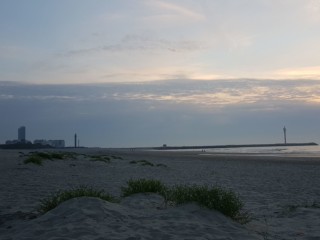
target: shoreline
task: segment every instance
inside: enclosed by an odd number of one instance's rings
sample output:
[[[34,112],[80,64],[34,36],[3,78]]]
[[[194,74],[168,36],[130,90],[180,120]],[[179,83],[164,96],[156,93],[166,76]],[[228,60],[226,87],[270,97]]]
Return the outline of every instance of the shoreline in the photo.
[[[175,150],[184,149],[205,149],[212,148],[210,149],[223,148],[248,148],[267,147],[281,147],[300,146],[318,146],[318,144],[314,142],[309,142],[307,143],[285,143],[265,144],[248,144],[228,145],[213,145],[193,146],[168,146],[158,147],[154,147],[151,149],[160,150],[172,150],[177,149]]]

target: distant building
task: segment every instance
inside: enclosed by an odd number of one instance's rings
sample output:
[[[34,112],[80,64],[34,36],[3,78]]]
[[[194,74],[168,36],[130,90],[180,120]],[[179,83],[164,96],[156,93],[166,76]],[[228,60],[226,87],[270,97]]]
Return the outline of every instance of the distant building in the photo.
[[[4,143],[7,145],[13,144],[17,144],[20,142],[17,140],[8,140]]]
[[[47,145],[51,146],[55,148],[64,148],[65,146],[65,141],[63,140],[47,140],[41,139],[39,140],[34,140],[33,144]]]
[[[21,142],[25,142],[26,140],[26,127],[24,126],[22,126],[18,128],[18,141]]]
[[[50,146],[57,148],[64,148],[65,146],[65,141],[63,140],[48,140]]]
[[[35,140],[34,139],[33,144],[45,145],[49,145],[48,141],[43,139],[39,139],[41,140]]]

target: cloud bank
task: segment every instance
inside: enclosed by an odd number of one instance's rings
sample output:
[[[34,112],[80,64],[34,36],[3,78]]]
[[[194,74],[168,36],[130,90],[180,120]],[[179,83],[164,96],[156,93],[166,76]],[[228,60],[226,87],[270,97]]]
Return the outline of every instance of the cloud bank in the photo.
[[[31,140],[40,138],[55,139],[65,139],[68,144],[72,144],[73,133],[77,132],[84,146],[116,147],[159,146],[165,143],[171,145],[224,144],[265,143],[282,142],[282,126],[286,125],[288,132],[288,139],[292,142],[315,141],[320,143],[319,135],[318,120],[320,116],[320,81],[312,81],[229,80],[213,81],[195,81],[181,80],[179,81],[163,81],[144,83],[110,84],[56,85],[33,85],[2,83],[0,90],[0,106],[3,112],[0,124],[3,133],[0,142],[15,138],[17,128],[21,125],[27,126],[28,136]]]

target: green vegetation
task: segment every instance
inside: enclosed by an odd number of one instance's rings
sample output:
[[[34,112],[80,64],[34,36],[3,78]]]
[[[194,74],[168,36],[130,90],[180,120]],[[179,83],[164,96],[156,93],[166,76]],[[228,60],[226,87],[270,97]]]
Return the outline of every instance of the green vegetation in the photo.
[[[111,155],[113,156],[101,155],[95,155],[91,156],[87,156],[91,158],[90,161],[101,161],[107,163],[108,163],[113,159],[121,159],[121,160],[124,158],[117,156],[115,156]]]
[[[113,202],[117,202],[117,200],[112,196],[108,194],[103,191],[93,190],[95,189],[84,186],[79,186],[81,187],[70,190],[60,191],[53,195],[40,201],[40,205],[38,209],[39,212],[43,214],[53,209],[63,202],[73,198],[82,197],[94,197],[102,199],[106,201]]]
[[[167,168],[167,165],[163,164],[158,164],[155,166],[159,167],[163,167]]]
[[[242,224],[249,222],[250,219],[248,214],[242,211],[244,204],[234,192],[218,187],[199,186],[195,185],[191,186],[183,185],[179,185],[171,187],[168,187],[158,180],[150,179],[140,179],[134,180],[132,179],[127,182],[127,186],[121,188],[123,198],[138,193],[156,193],[163,196],[166,203],[170,201],[178,205],[193,202],[198,204],[203,207],[210,209],[216,210],[236,221]],[[84,186],[70,190],[60,191],[40,201],[41,203],[38,209],[39,213],[45,213],[56,207],[63,202],[73,198],[82,197],[96,197],[111,202],[119,202],[116,198],[106,193]],[[317,207],[320,205],[314,205]]]
[[[138,161],[140,162],[142,166],[154,166],[154,164],[150,162],[145,160],[140,160],[142,161]]]
[[[177,204],[182,204],[190,202],[195,202],[202,206],[207,208],[216,210],[233,219],[238,220],[241,215],[241,209],[243,208],[243,204],[235,193],[229,190],[222,189],[221,187],[195,186],[197,185],[190,186],[183,185],[179,186],[176,186],[170,189],[168,195],[170,200],[175,202]]]
[[[42,159],[40,157],[36,156],[32,156],[28,157],[28,158],[24,160],[24,164],[28,164],[31,163],[41,166],[42,164]]]
[[[63,152],[30,152],[29,155],[24,155],[28,157],[24,162],[25,164],[32,163],[39,165],[42,165],[44,159],[45,160],[51,160],[58,159],[60,160],[68,158],[75,158],[75,153]]]
[[[91,156],[91,160],[89,161],[101,161],[107,163],[109,163],[111,159],[109,158],[111,157],[106,156],[98,155],[96,156]]]
[[[129,164],[140,164],[142,166],[149,166],[154,167],[152,166],[161,167],[168,167],[164,164],[158,164],[154,165],[154,164],[146,160],[136,160],[138,161],[133,160],[129,162],[131,163]]]
[[[51,153],[41,152],[34,152],[33,151],[32,156],[40,157],[38,158],[45,159],[52,159]]]
[[[236,194],[232,191],[223,189],[219,187],[198,186],[194,185],[192,186],[180,185],[172,187],[167,187],[158,180],[150,180],[144,179],[132,180],[132,179],[127,182],[128,186],[122,188],[122,195],[127,196],[138,193],[142,193],[149,192],[157,193],[163,196],[166,201],[171,201],[177,204],[182,204],[191,202],[195,202],[201,206],[219,211],[225,215],[241,223],[245,223],[249,221],[249,216],[242,211],[244,205]]]
[[[157,180],[152,180],[142,179],[134,180],[132,179],[127,182],[127,187],[123,187],[121,188],[122,192],[122,196],[125,197],[134,194],[139,193],[143,193],[148,192],[157,193],[164,196],[167,191],[167,189],[164,184]]]
[[[20,155],[29,157],[24,161],[25,164],[29,163],[33,163],[38,165],[42,165],[44,159],[45,160],[53,160],[57,159],[61,160],[66,159],[76,159],[77,156],[82,156],[90,158],[90,161],[99,161],[103,162],[108,163],[113,159],[122,159],[122,157],[115,156],[97,155],[90,156],[83,154],[78,154],[70,152],[30,152],[29,155]]]

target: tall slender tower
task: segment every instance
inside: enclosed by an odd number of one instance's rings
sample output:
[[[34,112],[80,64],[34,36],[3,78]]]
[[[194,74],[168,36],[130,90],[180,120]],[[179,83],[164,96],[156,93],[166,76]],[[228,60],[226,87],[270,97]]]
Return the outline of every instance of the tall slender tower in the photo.
[[[77,134],[75,134],[74,137],[74,147],[77,148]]]
[[[18,141],[21,142],[25,142],[26,140],[26,127],[24,126],[22,126],[18,128]]]
[[[283,129],[284,135],[284,144],[287,144],[286,133],[286,128],[285,125]]]

